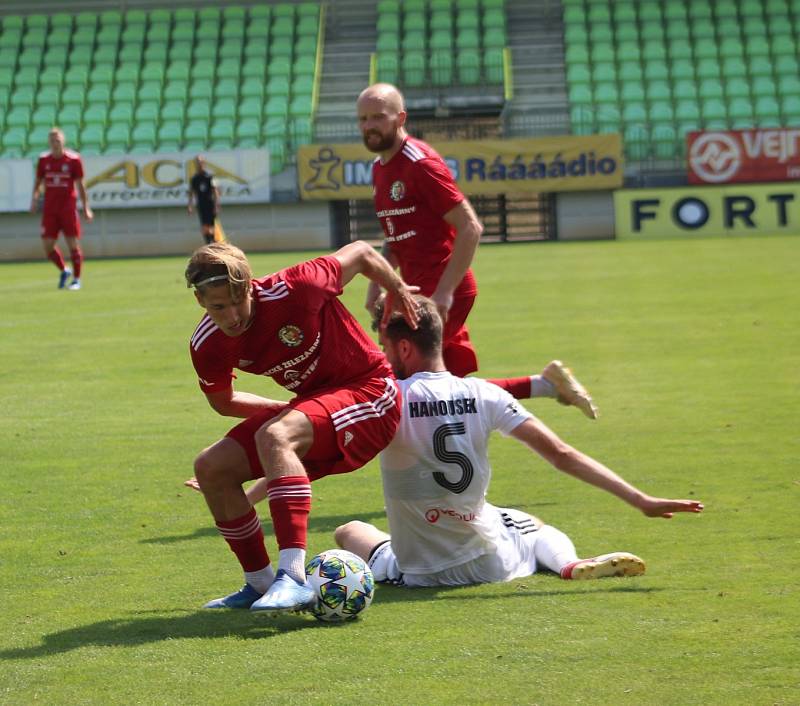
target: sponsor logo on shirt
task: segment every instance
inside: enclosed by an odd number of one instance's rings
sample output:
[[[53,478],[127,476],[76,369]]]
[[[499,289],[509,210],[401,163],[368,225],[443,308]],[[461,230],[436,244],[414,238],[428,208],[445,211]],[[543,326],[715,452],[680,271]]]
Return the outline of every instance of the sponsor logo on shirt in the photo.
[[[437,523],[441,516],[444,515],[467,522],[473,521],[476,517],[475,513],[462,513],[450,508],[431,508],[426,511],[425,516],[426,520],[431,524]]]
[[[394,201],[400,201],[405,195],[405,186],[403,182],[398,180],[393,182],[390,188],[389,194],[391,199]]]
[[[298,326],[292,325],[286,325],[281,328],[278,333],[279,340],[286,345],[290,347],[296,347],[300,345],[304,338],[304,334]]]
[[[395,209],[383,210],[377,212],[376,215],[379,219],[380,218],[391,216],[407,215],[416,212],[416,206],[412,206],[408,207]]]

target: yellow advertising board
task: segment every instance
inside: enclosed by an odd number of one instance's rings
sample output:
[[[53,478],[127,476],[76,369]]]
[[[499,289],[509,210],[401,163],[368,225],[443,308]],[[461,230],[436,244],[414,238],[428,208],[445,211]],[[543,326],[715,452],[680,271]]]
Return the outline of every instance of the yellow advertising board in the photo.
[[[763,185],[744,184],[721,187],[691,187],[656,189],[621,190],[614,193],[617,237],[658,237],[694,235],[800,234],[800,184],[783,182]]]
[[[619,134],[592,136],[564,136],[530,139],[463,141],[431,143],[447,163],[461,190],[468,195],[597,190],[613,189],[622,186],[623,170],[621,143]],[[327,200],[372,199],[371,170],[375,155],[359,144],[313,144],[299,147],[297,161],[301,198]]]

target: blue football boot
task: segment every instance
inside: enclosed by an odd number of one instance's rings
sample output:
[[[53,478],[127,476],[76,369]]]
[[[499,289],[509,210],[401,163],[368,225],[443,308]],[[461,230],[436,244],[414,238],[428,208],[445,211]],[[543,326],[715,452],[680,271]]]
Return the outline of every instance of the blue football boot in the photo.
[[[267,592],[249,607],[254,611],[268,611],[273,613],[288,612],[300,612],[308,609],[316,604],[316,593],[307,581],[299,582],[287,574],[284,570],[280,569],[277,573],[275,580]]]
[[[61,289],[65,288],[67,281],[72,274],[71,270],[68,268],[66,268],[60,272],[58,288]]]
[[[246,583],[240,590],[227,596],[213,600],[205,604],[204,608],[219,608],[250,609],[254,602],[261,598],[262,594],[251,586]]]

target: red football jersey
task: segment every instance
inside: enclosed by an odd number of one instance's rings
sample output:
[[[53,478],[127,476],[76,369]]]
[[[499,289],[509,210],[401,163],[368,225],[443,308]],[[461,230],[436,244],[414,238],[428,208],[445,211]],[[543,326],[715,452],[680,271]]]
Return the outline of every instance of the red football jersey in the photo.
[[[376,158],[372,170],[376,214],[381,222],[386,240],[393,255],[397,258],[402,276],[407,283],[420,286],[423,295],[431,296],[452,254],[456,230],[442,218],[464,199],[446,164],[437,152],[423,141],[408,136],[398,152],[384,165]],[[474,295],[477,291],[474,277],[470,269],[456,290],[456,295]]]
[[[72,210],[76,208],[77,198],[75,183],[75,179],[82,179],[84,175],[83,166],[80,155],[76,152],[65,149],[61,158],[56,158],[50,153],[44,153],[39,158],[37,166],[37,178],[43,179],[45,188],[44,201],[44,211]]]
[[[206,314],[191,336],[190,351],[201,389],[208,394],[228,389],[232,383],[234,368],[250,373],[269,376],[278,384],[302,397],[307,397],[327,388],[343,386],[365,378],[391,376],[391,369],[382,352],[338,298],[342,292],[340,263],[334,257],[326,256],[307,261],[251,282],[255,318],[249,328],[239,337],[227,337]]]

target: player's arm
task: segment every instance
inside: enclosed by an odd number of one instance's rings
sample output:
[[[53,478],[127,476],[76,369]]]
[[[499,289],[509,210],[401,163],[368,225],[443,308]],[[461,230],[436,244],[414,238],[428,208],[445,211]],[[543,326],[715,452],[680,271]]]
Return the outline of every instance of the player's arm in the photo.
[[[37,175],[34,184],[30,209],[31,213],[36,213],[38,209],[38,202],[40,195],[41,188],[43,181],[43,177]]]
[[[187,191],[187,212],[191,215],[193,210],[194,198],[194,189],[191,182]]]
[[[444,220],[455,228],[456,234],[452,255],[443,273],[431,298],[436,304],[442,319],[446,320],[447,313],[452,305],[454,292],[463,279],[471,264],[483,231],[483,227],[468,199],[464,198],[461,202],[444,215]]]
[[[649,517],[659,517],[670,518],[676,512],[689,512],[698,513],[703,510],[703,505],[700,501],[658,498],[646,494],[594,459],[576,449],[560,439],[557,435],[538,419],[529,418],[514,429],[511,435],[534,450],[557,469],[614,495],[641,511]]]
[[[374,313],[374,308],[377,301],[380,296],[381,288],[377,282],[370,281],[368,286],[365,304],[365,307],[370,314]],[[392,253],[388,243],[384,242],[381,249],[381,253],[394,270],[398,267],[396,256]]]
[[[346,245],[334,253],[333,257],[339,261],[341,268],[341,282],[343,287],[353,279],[356,274],[361,274],[387,291],[387,295],[384,319],[394,310],[400,311],[410,326],[416,330],[418,317],[414,294],[419,291],[419,287],[407,285],[395,271],[391,264],[375,249],[363,241],[355,241]]]
[[[82,205],[83,210],[83,214],[87,221],[91,222],[93,219],[93,212],[88,201],[88,197],[84,182],[82,178],[77,178],[75,182]]]
[[[278,412],[287,406],[286,402],[269,399],[250,393],[237,391],[232,387],[225,390],[205,393],[210,405],[219,415],[242,418],[246,418],[260,412],[271,410]]]

